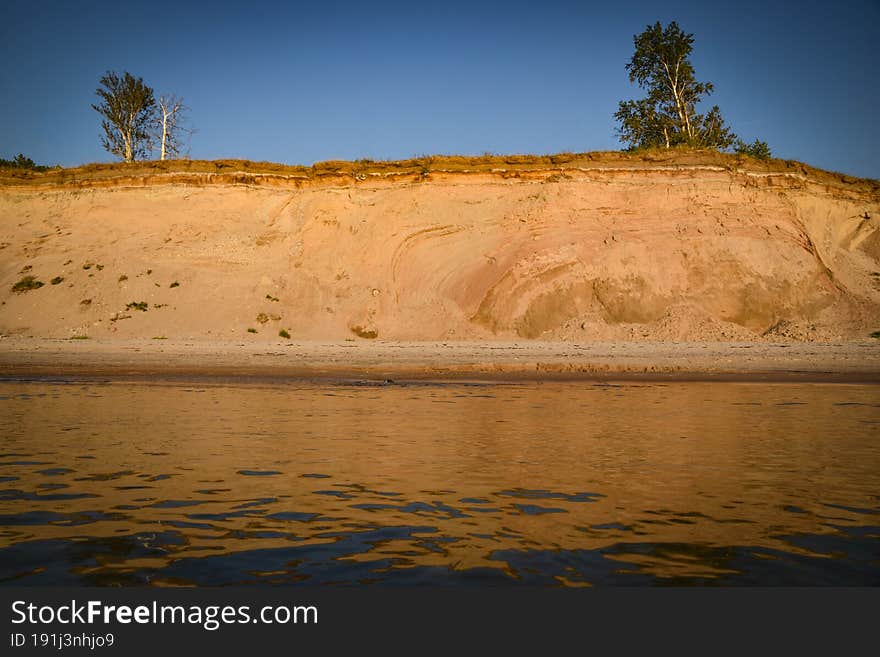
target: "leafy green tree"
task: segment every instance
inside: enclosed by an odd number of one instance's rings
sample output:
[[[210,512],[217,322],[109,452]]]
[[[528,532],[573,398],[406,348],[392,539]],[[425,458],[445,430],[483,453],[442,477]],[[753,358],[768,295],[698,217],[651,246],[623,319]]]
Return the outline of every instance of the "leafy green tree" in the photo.
[[[693,48],[694,36],[683,32],[675,21],[664,27],[658,22],[634,37],[635,52],[626,67],[631,81],[648,92],[646,97],[640,100],[621,101],[614,117],[619,122],[618,133],[621,140],[633,148],[659,146],[667,148],[680,145],[725,149],[732,145],[736,137],[725,124],[718,107],[714,106],[705,114],[698,113],[696,108],[703,98],[713,92],[712,83],[698,81],[689,58]]]
[[[674,127],[668,117],[658,112],[656,104],[647,98],[636,101],[623,101],[619,103],[619,109],[614,116],[619,123],[618,134],[620,139],[632,147],[645,147],[662,144],[668,147],[673,143]]]
[[[144,83],[142,78],[136,78],[126,71],[121,77],[115,72],[108,71],[100,80],[100,85],[95,92],[102,102],[91,105],[103,118],[101,126],[103,130],[102,144],[106,150],[128,162],[145,157],[147,152],[151,150],[150,130],[155,120],[155,100],[153,90]]]
[[[766,142],[757,139],[749,145],[740,139],[737,139],[734,149],[737,153],[746,155],[754,158],[763,160],[770,159],[772,156],[770,148]]]

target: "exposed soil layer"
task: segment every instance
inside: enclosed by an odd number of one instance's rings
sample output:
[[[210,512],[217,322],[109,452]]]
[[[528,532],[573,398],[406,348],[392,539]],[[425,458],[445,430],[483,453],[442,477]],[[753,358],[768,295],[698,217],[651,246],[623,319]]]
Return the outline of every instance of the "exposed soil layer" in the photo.
[[[698,153],[669,158],[601,154],[527,159],[415,160],[404,163],[326,163],[309,169],[240,163],[211,172],[207,163],[85,169],[0,177],[0,334],[14,337],[276,341],[283,330],[295,340],[487,341],[536,340],[571,343],[636,341],[751,342],[866,340],[880,328],[880,194],[877,184],[788,163],[769,163]]]

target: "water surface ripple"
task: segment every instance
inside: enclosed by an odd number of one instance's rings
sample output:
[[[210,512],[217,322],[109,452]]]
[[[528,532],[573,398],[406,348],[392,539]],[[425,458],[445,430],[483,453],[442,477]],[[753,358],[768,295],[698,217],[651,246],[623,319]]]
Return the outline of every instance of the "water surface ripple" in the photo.
[[[594,585],[880,585],[880,406],[877,386],[830,384],[685,383],[414,384],[373,386],[317,383],[177,382],[154,383],[0,382],[0,583],[11,585],[456,584],[585,586]]]

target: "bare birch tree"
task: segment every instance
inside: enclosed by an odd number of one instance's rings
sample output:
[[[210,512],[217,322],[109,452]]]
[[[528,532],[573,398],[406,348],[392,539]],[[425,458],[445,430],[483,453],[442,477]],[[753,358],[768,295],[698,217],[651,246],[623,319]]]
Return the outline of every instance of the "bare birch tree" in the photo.
[[[108,71],[100,80],[100,84],[95,93],[102,101],[98,104],[93,104],[92,108],[104,117],[101,124],[103,129],[102,144],[106,150],[128,162],[144,157],[151,148],[149,131],[155,107],[154,91],[144,83],[142,78],[136,78],[126,71],[121,77],[115,72]]]
[[[183,149],[185,137],[190,136],[194,131],[185,125],[188,119],[187,113],[189,109],[183,102],[183,98],[169,93],[160,97],[157,104],[158,108],[156,113],[155,136],[159,144],[160,160],[164,160],[168,157],[177,157]]]

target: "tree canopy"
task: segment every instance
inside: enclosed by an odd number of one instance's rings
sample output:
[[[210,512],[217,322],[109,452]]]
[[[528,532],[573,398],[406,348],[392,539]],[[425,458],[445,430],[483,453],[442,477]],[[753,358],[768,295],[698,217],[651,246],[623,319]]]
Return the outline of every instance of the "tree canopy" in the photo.
[[[143,78],[136,78],[126,71],[121,77],[116,72],[108,71],[100,80],[100,84],[95,93],[101,99],[100,103],[91,106],[104,117],[101,124],[103,129],[102,144],[106,150],[128,162],[144,157],[151,150],[150,131],[154,121],[155,101],[153,90],[143,82]]]
[[[670,147],[684,145],[722,149],[729,148],[737,138],[725,124],[718,106],[714,106],[704,114],[698,113],[696,108],[703,98],[713,92],[713,84],[696,80],[694,68],[689,58],[693,48],[694,38],[692,34],[684,33],[675,21],[664,27],[659,21],[634,38],[635,52],[626,67],[630,81],[649,92],[644,99],[621,101],[614,117],[619,123],[618,132],[620,139],[631,147]]]

